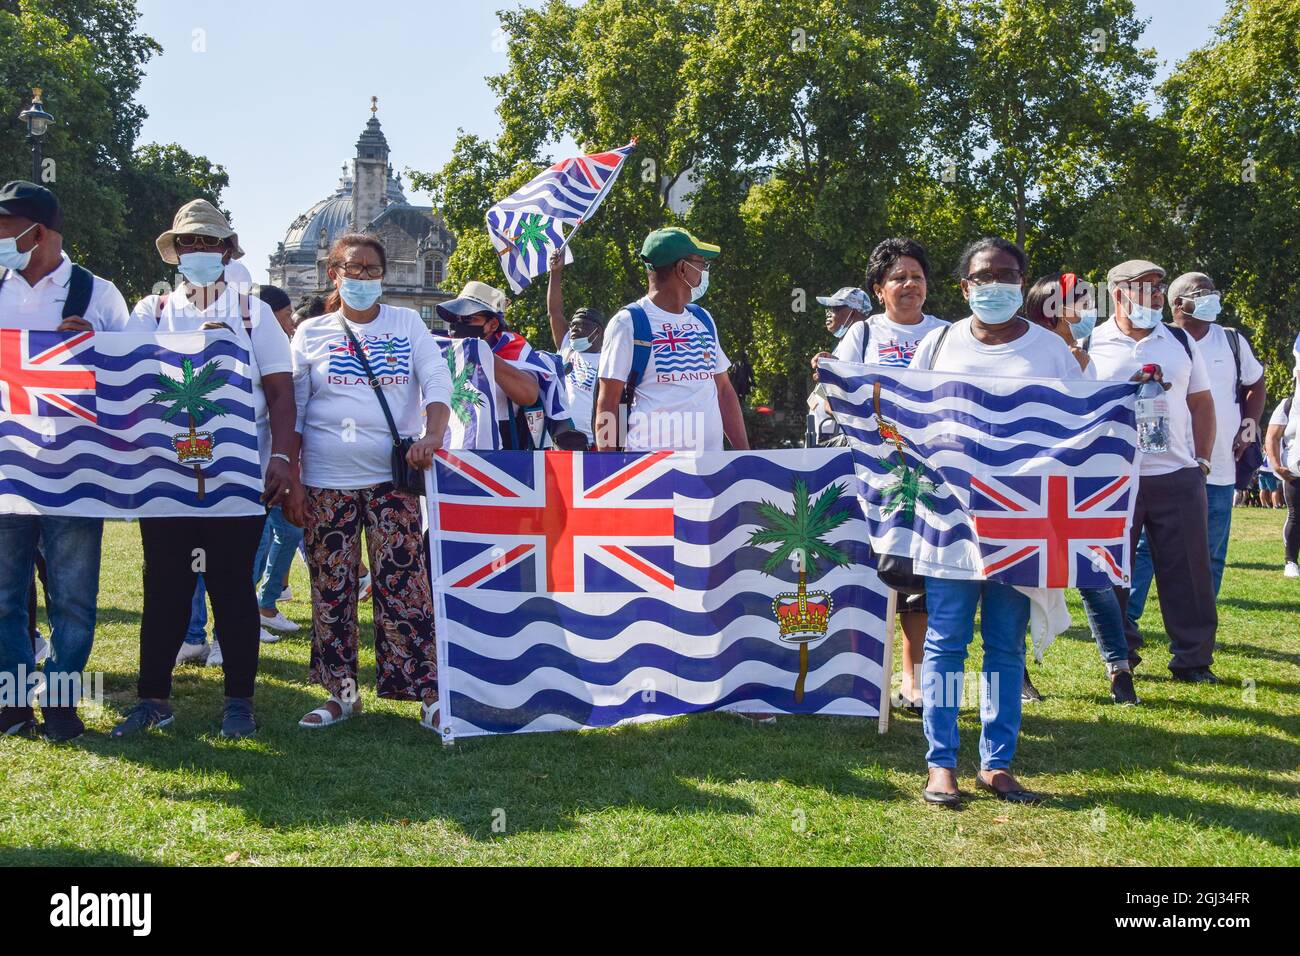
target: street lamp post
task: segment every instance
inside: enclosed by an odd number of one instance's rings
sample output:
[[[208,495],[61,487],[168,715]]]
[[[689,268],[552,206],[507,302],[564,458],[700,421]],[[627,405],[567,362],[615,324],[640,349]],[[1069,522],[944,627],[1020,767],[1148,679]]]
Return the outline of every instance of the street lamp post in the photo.
[[[43,108],[42,99],[42,89],[33,87],[31,106],[19,114],[19,119],[26,124],[28,132],[27,141],[32,151],[32,182],[39,184],[41,182],[43,158],[42,153],[42,140],[49,126],[56,119]]]

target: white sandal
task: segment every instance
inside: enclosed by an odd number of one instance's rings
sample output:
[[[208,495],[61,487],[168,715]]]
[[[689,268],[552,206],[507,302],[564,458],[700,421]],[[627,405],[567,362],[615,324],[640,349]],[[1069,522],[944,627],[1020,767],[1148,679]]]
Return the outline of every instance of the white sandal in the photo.
[[[300,727],[311,729],[316,729],[330,726],[345,721],[354,714],[362,711],[361,699],[348,703],[331,696],[324,705],[315,709],[306,715],[298,722]],[[340,714],[336,716],[328,707],[331,702],[339,708]],[[314,716],[320,716],[320,721],[311,721],[307,719]]]
[[[440,718],[440,710],[438,702],[436,701],[430,704],[421,703],[420,708],[420,726],[441,735]]]

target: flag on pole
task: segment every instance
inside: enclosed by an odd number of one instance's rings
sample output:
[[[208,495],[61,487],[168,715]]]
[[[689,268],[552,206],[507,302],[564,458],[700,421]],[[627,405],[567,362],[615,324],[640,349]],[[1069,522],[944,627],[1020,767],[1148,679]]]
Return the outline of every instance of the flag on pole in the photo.
[[[1086,380],[1013,379],[994,376],[866,366],[827,360],[819,366],[819,380],[853,452],[871,546],[878,553],[912,558],[917,574],[938,577],[993,580],[1030,589],[1128,586],[1130,573],[1129,530],[1136,496],[1137,458],[1133,383]]]
[[[69,333],[0,329],[0,514],[35,514],[97,517],[261,514],[263,481],[255,422],[257,406],[248,351],[228,332],[161,333]]]
[[[615,150],[584,155],[560,161],[542,172],[522,188],[490,208],[486,215],[487,228],[512,291],[519,293],[547,270],[551,252],[564,248],[567,262],[573,261],[566,242],[574,230],[594,214],[610,189],[635,145],[634,141]]]
[[[852,456],[843,448],[730,453],[440,452],[430,473],[429,520],[438,641],[442,730],[445,737],[602,727],[717,709],[853,715],[875,718],[884,729],[893,607],[891,593],[876,577],[852,483]]]

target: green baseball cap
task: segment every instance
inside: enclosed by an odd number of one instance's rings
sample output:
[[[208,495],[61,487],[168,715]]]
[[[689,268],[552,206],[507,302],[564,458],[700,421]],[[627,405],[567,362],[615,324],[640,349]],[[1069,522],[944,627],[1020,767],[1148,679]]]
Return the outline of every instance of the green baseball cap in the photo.
[[[690,255],[698,255],[707,259],[714,259],[720,252],[720,246],[702,242],[685,229],[678,227],[667,227],[653,231],[646,237],[641,250],[641,258],[648,266],[656,268],[672,264]]]

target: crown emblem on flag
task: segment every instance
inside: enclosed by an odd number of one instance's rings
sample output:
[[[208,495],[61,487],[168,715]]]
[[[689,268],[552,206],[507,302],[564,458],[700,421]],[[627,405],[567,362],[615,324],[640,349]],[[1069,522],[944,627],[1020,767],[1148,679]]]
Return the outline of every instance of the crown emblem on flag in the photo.
[[[180,464],[187,465],[209,464],[213,461],[214,440],[210,432],[196,432],[176,435],[172,439],[172,444]]]
[[[828,629],[829,619],[833,609],[833,602],[829,594],[822,590],[798,592],[781,592],[773,601],[772,606],[778,625],[780,640],[797,643],[818,640],[825,637]]]

